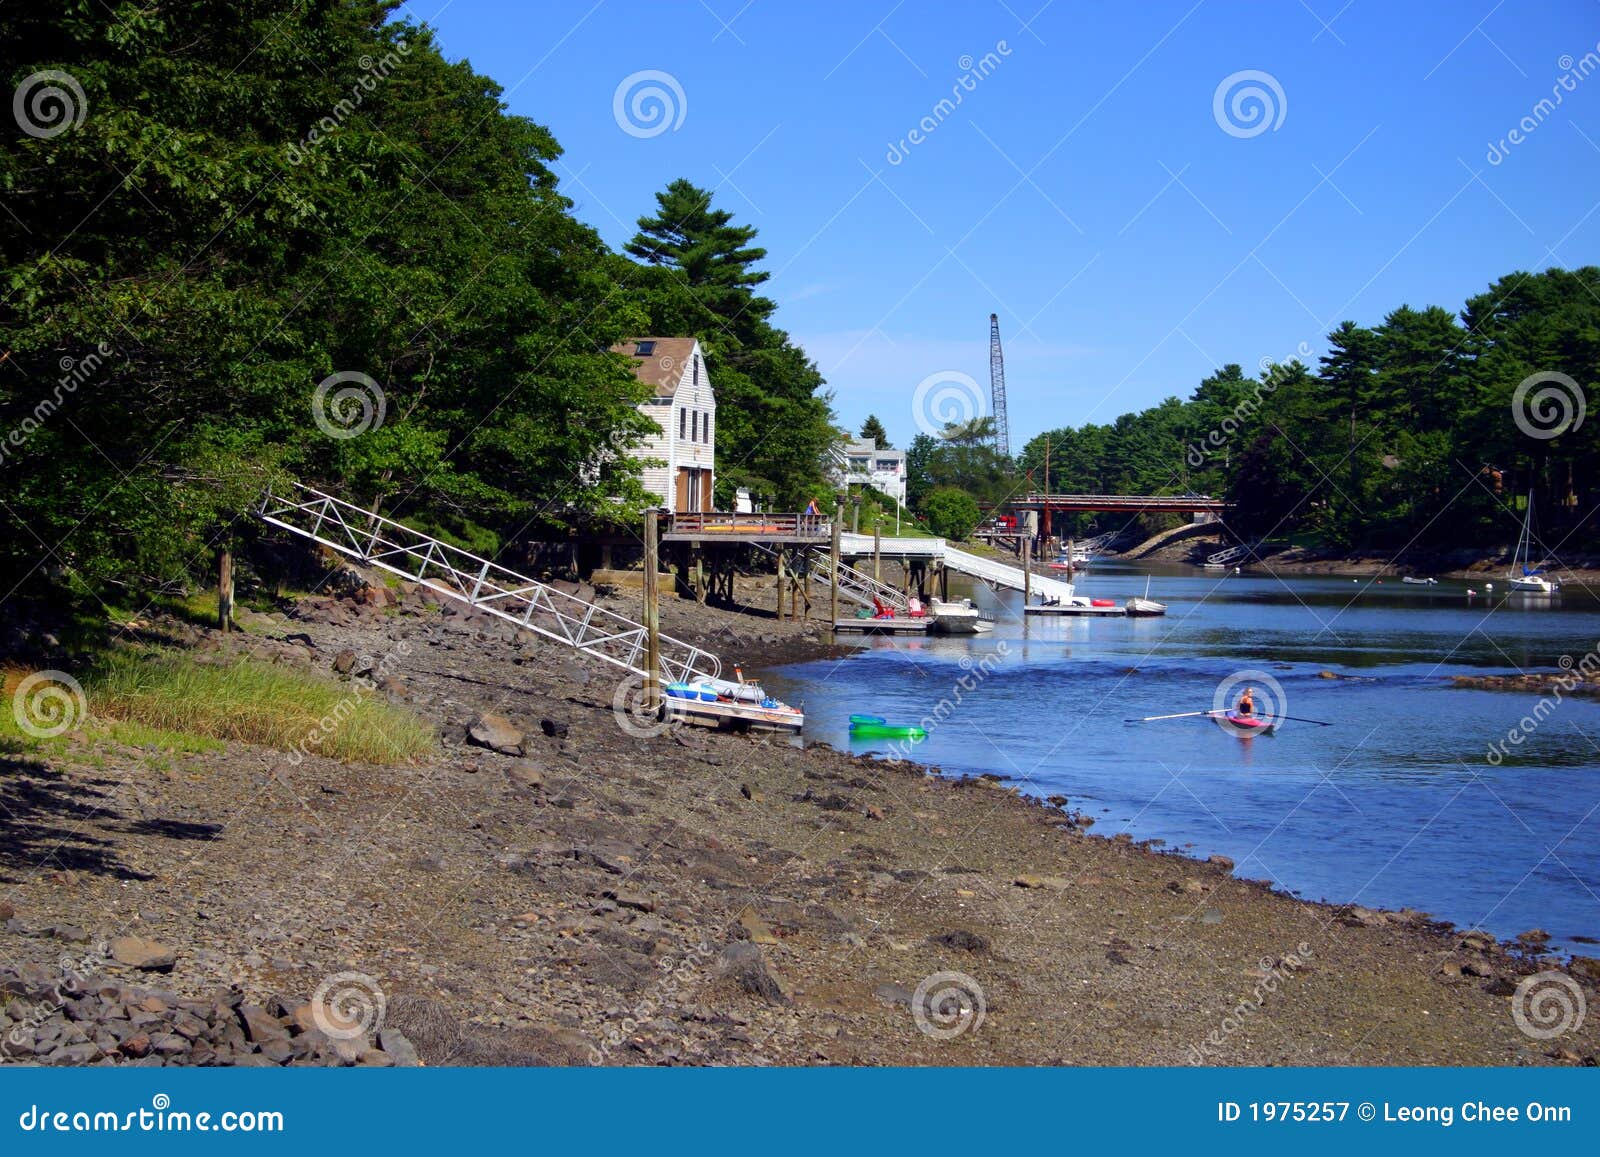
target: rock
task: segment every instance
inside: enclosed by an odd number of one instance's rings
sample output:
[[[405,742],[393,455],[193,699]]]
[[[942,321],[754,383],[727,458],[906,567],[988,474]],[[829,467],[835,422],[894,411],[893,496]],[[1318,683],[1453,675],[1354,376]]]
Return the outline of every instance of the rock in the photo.
[[[93,1043],[78,1043],[61,1046],[52,1051],[45,1059],[45,1063],[52,1065],[86,1065],[100,1058],[102,1054],[101,1049]]]
[[[332,668],[338,675],[349,675],[359,659],[354,649],[344,648],[337,653],[332,662]]]
[[[16,910],[12,904],[4,901],[0,901],[0,923],[11,920],[16,916]]]
[[[259,1006],[244,1004],[239,1007],[238,1015],[245,1028],[250,1041],[259,1045],[269,1041],[288,1039],[288,1032],[278,1019]]]
[[[874,996],[879,1000],[891,1006],[902,1006],[909,1009],[914,998],[914,993],[900,984],[890,983],[878,985],[874,992]]]
[[[965,929],[954,929],[950,931],[928,938],[930,943],[954,950],[975,953],[983,953],[988,951],[991,945],[988,939],[978,934]]]
[[[390,1027],[385,1027],[379,1031],[379,1044],[393,1065],[399,1067],[418,1067],[422,1063],[415,1047],[409,1039],[400,1030]]]
[[[1060,808],[1064,808],[1069,802],[1068,796],[1054,794],[1046,797],[1046,802],[1055,807]]]
[[[1461,972],[1470,976],[1482,978],[1488,978],[1494,976],[1494,969],[1484,962],[1479,960],[1469,960],[1461,965]]]
[[[1031,889],[1045,889],[1059,891],[1065,891],[1071,888],[1071,881],[1061,877],[1029,875],[1017,875],[1013,881],[1014,886]]]
[[[1460,963],[1453,961],[1445,961],[1439,968],[1439,973],[1449,979],[1460,979],[1464,972],[1463,967]]]
[[[1600,983],[1600,959],[1585,956],[1573,955],[1567,969],[1573,976],[1588,980],[1595,983]]]
[[[177,961],[172,949],[155,941],[140,936],[124,936],[113,939],[109,946],[110,956],[119,963],[147,971],[170,972]]]
[[[1457,948],[1483,953],[1491,951],[1497,946],[1497,941],[1493,935],[1481,929],[1475,929],[1462,934]]]
[[[150,1054],[152,1044],[150,1036],[144,1033],[139,1033],[126,1039],[121,1043],[120,1051],[132,1058],[140,1058]]]
[[[1524,945],[1537,946],[1547,943],[1551,938],[1550,934],[1543,929],[1535,928],[1519,934],[1516,939]]]
[[[885,818],[885,814],[883,810],[879,805],[869,804],[864,809],[867,818],[880,821]]]
[[[768,968],[764,954],[757,944],[747,941],[738,941],[724,948],[718,957],[718,970],[723,977],[731,980],[747,993],[771,1004],[787,1005],[792,1003],[791,998]]]
[[[519,730],[504,716],[494,712],[485,712],[479,716],[469,728],[467,738],[470,743],[504,754],[521,757],[524,753],[524,734]]]
[[[1329,680],[1335,680],[1340,678],[1341,676],[1330,670],[1322,670],[1318,672],[1318,678]]]
[[[1514,994],[1517,987],[1504,977],[1496,977],[1481,986],[1483,991],[1491,995],[1500,996],[1510,996]]]
[[[367,1049],[357,1059],[356,1063],[363,1067],[394,1067],[395,1062],[383,1049]]]
[[[1215,866],[1225,871],[1230,872],[1235,868],[1235,860],[1225,855],[1215,854],[1208,857],[1206,862]]]
[[[509,767],[506,773],[512,787],[520,791],[535,793],[542,792],[545,783],[542,769],[539,764],[527,759],[520,759]]]
[[[287,1038],[266,1041],[261,1047],[261,1054],[277,1064],[285,1064],[293,1057],[294,1050]]]
[[[647,913],[655,911],[656,905],[654,901],[638,893],[620,889],[607,889],[602,892],[603,896],[614,901],[621,908],[627,908]]]
[[[758,945],[774,945],[780,942],[770,927],[752,908],[746,907],[741,912],[738,918],[738,923],[745,932],[750,943]]]

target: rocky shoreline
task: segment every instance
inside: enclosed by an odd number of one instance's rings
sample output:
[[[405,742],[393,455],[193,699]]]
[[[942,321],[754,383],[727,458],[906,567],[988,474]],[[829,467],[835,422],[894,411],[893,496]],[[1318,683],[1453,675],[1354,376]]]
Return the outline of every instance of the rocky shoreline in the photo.
[[[1512,943],[1447,927],[1421,914],[1306,903],[1235,875],[1225,858],[1201,863],[1122,834],[1097,835],[1067,799],[1032,800],[996,777],[959,779],[782,739],[673,728],[641,737],[621,727],[611,708],[618,674],[426,592],[357,584],[340,596],[301,600],[285,614],[245,615],[246,634],[226,638],[168,622],[160,630],[215,660],[243,653],[301,667],[410,708],[439,728],[439,754],[405,767],[346,764],[239,745],[191,755],[115,744],[91,725],[40,755],[7,755],[0,804],[0,1057],[13,1064],[1595,1064],[1600,1016],[1549,1038],[1524,1033],[1516,1014],[1532,984],[1600,998],[1600,964],[1545,956],[1537,929]],[[662,629],[754,667],[835,653],[821,623],[797,624],[667,598]]]

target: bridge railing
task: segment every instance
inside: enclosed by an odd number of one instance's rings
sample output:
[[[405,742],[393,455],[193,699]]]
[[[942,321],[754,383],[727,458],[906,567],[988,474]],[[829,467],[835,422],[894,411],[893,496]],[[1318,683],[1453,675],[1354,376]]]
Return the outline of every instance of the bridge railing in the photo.
[[[799,513],[678,512],[667,515],[662,529],[665,534],[740,537],[779,537],[824,540],[831,536],[831,522],[827,515]]]

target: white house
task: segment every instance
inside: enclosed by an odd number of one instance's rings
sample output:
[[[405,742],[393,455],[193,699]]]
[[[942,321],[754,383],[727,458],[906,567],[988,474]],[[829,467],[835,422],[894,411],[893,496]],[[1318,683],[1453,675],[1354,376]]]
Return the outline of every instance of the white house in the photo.
[[[864,484],[874,487],[902,505],[906,502],[907,469],[905,452],[900,450],[878,449],[872,440],[846,442],[834,448],[835,469],[832,474],[837,485]]]
[[[690,337],[643,337],[622,342],[611,349],[635,359],[635,377],[653,389],[653,396],[639,405],[640,411],[658,423],[661,433],[651,436],[631,452],[638,458],[663,460],[664,465],[644,466],[641,477],[644,488],[661,499],[662,505],[678,512],[709,511],[713,504],[716,401],[698,340]]]

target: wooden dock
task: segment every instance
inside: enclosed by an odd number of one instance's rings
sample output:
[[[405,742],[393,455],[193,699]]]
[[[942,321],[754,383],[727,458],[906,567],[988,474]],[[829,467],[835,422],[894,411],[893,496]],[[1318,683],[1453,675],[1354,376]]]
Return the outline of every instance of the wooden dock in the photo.
[[[1101,607],[1066,604],[1057,605],[1031,605],[1025,608],[1025,615],[1057,616],[1108,617],[1126,617],[1127,613],[1126,607],[1121,605]]]
[[[916,619],[908,618],[880,619],[872,618],[835,619],[833,628],[835,634],[908,635],[924,635],[928,633],[932,622],[931,618]]]

